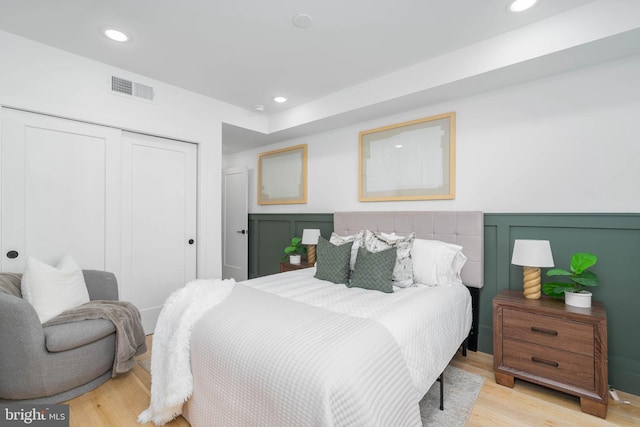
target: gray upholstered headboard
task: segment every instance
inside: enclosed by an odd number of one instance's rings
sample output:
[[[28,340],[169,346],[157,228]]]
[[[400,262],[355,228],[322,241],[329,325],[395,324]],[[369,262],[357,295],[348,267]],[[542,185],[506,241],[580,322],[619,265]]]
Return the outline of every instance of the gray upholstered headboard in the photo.
[[[334,230],[337,234],[344,235],[353,234],[362,229],[385,232],[394,232],[401,234],[416,233],[416,238],[425,239],[434,239],[460,245],[468,259],[461,272],[463,283],[470,287],[483,288],[484,242],[484,232],[483,213],[474,211],[393,211],[389,212],[334,212]]]

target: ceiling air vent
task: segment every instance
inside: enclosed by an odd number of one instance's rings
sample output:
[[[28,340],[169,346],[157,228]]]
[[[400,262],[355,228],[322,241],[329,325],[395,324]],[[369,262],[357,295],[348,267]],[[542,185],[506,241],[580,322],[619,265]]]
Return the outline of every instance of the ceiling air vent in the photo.
[[[121,78],[112,75],[111,84],[111,90],[116,93],[121,94],[132,96],[150,101],[154,100],[154,92],[153,87]]]

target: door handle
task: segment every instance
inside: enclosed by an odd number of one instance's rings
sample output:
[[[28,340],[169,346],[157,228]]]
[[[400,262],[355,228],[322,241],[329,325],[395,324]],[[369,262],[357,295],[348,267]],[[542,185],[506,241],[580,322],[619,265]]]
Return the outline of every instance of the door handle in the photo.
[[[14,259],[18,257],[19,255],[19,253],[18,252],[14,250],[10,250],[6,255],[9,259]]]
[[[237,230],[236,232],[240,234],[248,234],[248,230],[244,230],[244,229],[242,230]]]
[[[188,242],[191,246],[192,245],[194,244],[194,239],[189,239]]]

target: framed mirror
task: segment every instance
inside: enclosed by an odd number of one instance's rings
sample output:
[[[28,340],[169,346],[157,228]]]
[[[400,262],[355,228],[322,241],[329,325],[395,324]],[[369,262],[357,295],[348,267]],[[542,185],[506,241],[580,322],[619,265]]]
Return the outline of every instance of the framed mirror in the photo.
[[[365,131],[359,133],[359,200],[363,202],[374,201],[426,200],[435,199],[455,199],[455,113],[451,112],[443,114]]]
[[[307,203],[307,144],[286,148],[258,154],[258,205],[283,204],[302,204]]]

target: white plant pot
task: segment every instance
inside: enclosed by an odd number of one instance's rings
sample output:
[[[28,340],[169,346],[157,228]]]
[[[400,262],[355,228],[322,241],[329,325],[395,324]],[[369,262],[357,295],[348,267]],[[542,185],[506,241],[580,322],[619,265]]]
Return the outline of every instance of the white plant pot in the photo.
[[[290,263],[293,264],[300,264],[301,262],[301,255],[290,255]]]
[[[575,307],[586,308],[590,308],[591,306],[592,293],[588,291],[583,291],[577,292],[565,292],[565,304]]]

